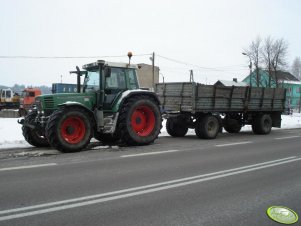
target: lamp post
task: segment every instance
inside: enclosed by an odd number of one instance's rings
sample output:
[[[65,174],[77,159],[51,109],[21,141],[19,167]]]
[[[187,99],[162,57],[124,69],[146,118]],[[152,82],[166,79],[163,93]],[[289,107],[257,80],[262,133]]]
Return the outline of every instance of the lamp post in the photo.
[[[251,61],[249,63],[250,75],[249,74],[250,80],[250,88],[252,85],[251,84],[251,80],[252,66],[252,62],[251,58],[247,53],[243,52],[242,54],[249,57],[249,61]]]
[[[162,76],[163,82],[164,84],[164,76],[161,72],[160,75]]]
[[[155,53],[153,52],[151,57],[149,58],[152,62],[152,90],[154,90],[155,82],[155,65],[154,67],[155,61]]]

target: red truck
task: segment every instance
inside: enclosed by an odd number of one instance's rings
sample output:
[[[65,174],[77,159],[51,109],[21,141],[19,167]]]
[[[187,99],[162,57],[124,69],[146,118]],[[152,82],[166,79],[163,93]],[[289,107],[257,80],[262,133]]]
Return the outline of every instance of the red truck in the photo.
[[[19,112],[20,116],[22,116],[26,115],[28,111],[34,102],[35,101],[35,97],[41,95],[41,90],[38,88],[25,88],[22,92],[22,94],[20,100],[20,105]]]

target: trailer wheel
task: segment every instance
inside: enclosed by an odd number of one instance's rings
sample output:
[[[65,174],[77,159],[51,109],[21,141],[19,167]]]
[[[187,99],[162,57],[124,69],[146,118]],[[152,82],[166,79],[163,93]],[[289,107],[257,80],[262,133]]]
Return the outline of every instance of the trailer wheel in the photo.
[[[36,147],[48,147],[50,146],[45,136],[39,130],[31,128],[25,125],[23,125],[22,128],[22,132],[25,139],[28,143]],[[37,115],[37,113],[35,112],[31,112],[25,117],[24,122],[26,124],[35,124],[34,121]]]
[[[272,120],[270,116],[271,115],[265,114],[261,115],[258,115],[258,116],[254,118],[252,125],[252,129],[255,134],[260,134],[264,135],[265,134],[269,134],[271,132],[272,124]]]
[[[127,145],[144,145],[152,143],[158,136],[160,132],[162,125],[161,126],[162,121],[160,111],[158,105],[153,98],[146,96],[134,96],[128,100],[121,108],[118,123],[118,128],[120,135],[121,141]]]
[[[173,117],[169,118],[168,118],[166,122],[166,129],[168,134],[174,137],[182,137],[186,135],[188,131],[188,129],[187,125],[184,124],[186,123],[181,123],[179,118]]]
[[[90,117],[88,115],[83,109],[77,108],[64,108],[56,111],[51,115],[46,126],[46,136],[51,146],[62,152],[77,152],[82,150],[87,147],[93,134],[92,129]]]
[[[223,121],[223,126],[225,130],[229,133],[239,133],[242,127],[241,123],[237,120],[236,119],[228,118],[226,117]]]
[[[114,143],[119,140],[119,137],[117,135],[113,134],[114,135],[110,134],[106,134],[97,132],[94,134],[94,138],[104,143]]]
[[[199,138],[208,139],[215,139],[218,134],[220,127],[218,120],[215,116],[209,115],[207,115],[198,119],[197,118],[195,130],[196,134]]]

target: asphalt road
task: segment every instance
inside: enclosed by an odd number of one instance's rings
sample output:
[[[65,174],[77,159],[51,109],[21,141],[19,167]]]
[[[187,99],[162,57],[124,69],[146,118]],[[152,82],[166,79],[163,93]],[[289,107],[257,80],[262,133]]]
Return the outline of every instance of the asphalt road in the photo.
[[[3,150],[0,155],[0,225],[130,225],[245,225],[279,225],[267,217],[266,212],[267,208],[274,205],[288,206],[301,216],[301,129],[293,130],[276,130],[267,136],[254,135],[250,132],[244,132],[235,135],[226,133],[222,134],[215,140],[201,140],[194,136],[188,136],[183,138],[161,137],[152,145],[140,147],[124,148],[95,146],[93,150],[71,154],[60,154],[54,150],[44,149]]]

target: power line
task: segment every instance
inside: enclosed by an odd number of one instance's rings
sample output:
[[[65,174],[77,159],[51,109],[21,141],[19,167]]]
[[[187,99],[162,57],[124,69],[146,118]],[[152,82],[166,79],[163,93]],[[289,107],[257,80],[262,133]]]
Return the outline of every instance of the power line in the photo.
[[[123,57],[127,57],[127,55],[123,55],[107,56],[25,56],[27,55],[19,56],[7,56],[3,55],[5,56],[0,56],[1,59],[75,59],[92,58],[106,58]],[[152,54],[133,54],[133,56],[149,56]]]
[[[160,55],[157,54],[157,56],[162,58],[176,63],[185,65],[187,66],[199,68],[205,70],[220,71],[224,71],[220,69],[226,68],[224,69],[231,67],[235,67],[235,66],[239,67],[243,67],[243,65],[242,64],[238,65],[227,66],[219,67],[205,67],[194,64],[192,64],[185,62],[174,59]]]

